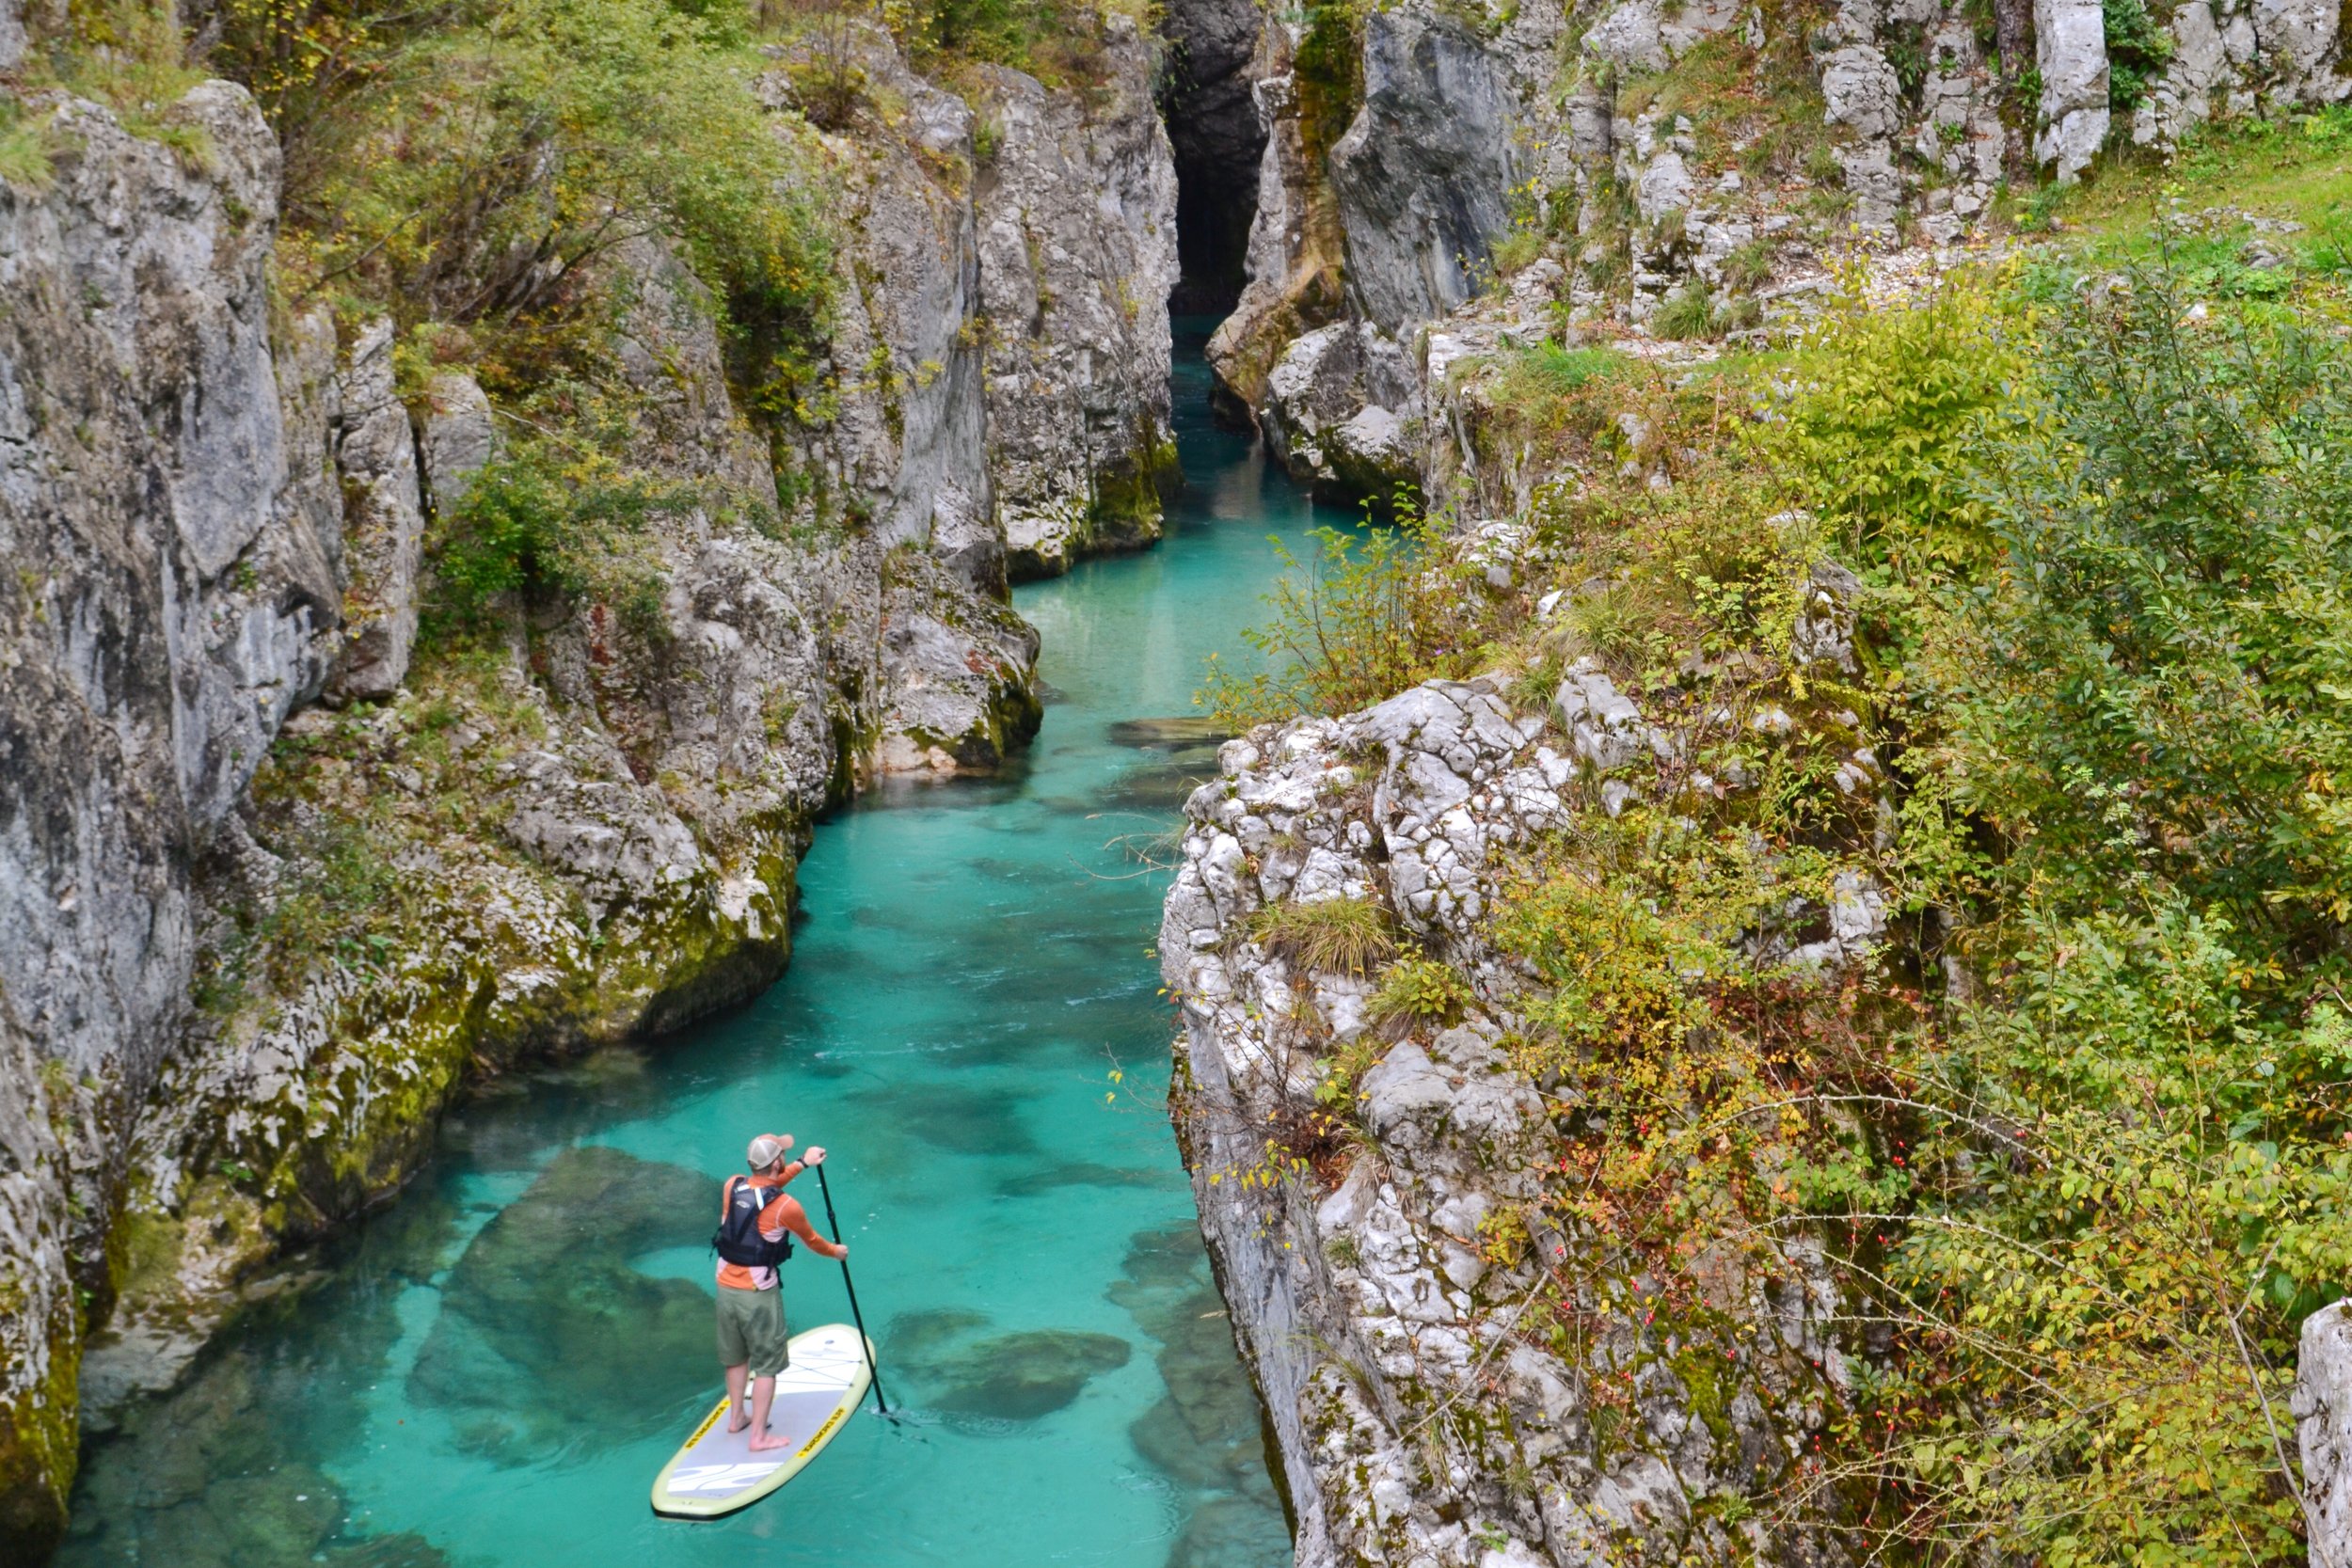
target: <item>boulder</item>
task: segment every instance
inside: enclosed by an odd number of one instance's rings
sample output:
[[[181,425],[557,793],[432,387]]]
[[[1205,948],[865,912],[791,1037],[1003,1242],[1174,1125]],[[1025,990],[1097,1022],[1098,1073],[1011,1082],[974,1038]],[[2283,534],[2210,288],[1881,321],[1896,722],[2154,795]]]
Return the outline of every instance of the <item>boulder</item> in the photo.
[[[415,430],[394,387],[393,323],[381,317],[360,327],[337,387],[343,420],[336,458],[352,499],[343,539],[348,579],[344,599],[346,643],[330,689],[341,701],[383,699],[398,689],[405,677],[418,626],[417,591],[424,526]]]
[[[425,420],[421,441],[427,492],[434,513],[444,516],[462,500],[475,472],[491,461],[496,451],[496,432],[488,398],[470,373],[451,371],[437,373],[427,388]]]
[[[1372,323],[1340,323],[1308,334],[1292,343],[1268,378],[1260,424],[1271,451],[1319,497],[1343,501],[1369,499],[1385,507],[1399,485],[1416,486],[1418,479],[1418,428],[1422,413],[1417,377],[1401,346]]]
[[[2072,182],[2095,158],[2107,135],[2110,121],[2108,65],[2106,52],[2104,11],[2097,0],[2035,0],[2035,25],[2038,67],[2042,83],[2034,149],[2037,161],[2052,166],[2059,183]]]

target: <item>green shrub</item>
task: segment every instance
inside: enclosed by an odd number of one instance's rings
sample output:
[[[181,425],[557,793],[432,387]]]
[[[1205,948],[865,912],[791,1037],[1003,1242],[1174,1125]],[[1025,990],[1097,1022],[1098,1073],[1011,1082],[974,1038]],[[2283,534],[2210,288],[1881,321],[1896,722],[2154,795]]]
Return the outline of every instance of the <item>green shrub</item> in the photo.
[[[2175,52],[2171,35],[2151,12],[2143,0],[2102,0],[2103,27],[2109,71],[2109,107],[2116,112],[2127,113],[2141,105]]]
[[[592,594],[613,604],[634,632],[660,636],[659,601],[647,602],[654,568],[634,559],[630,540],[655,516],[689,510],[698,499],[692,487],[622,470],[596,453],[568,453],[551,440],[524,443],[478,472],[461,502],[435,525],[427,543],[436,594],[425,615],[429,633],[438,638],[480,628],[504,595],[542,598]]]
[[[965,62],[985,62],[1011,67],[1055,87],[1099,78],[1105,7],[1091,0],[885,0],[882,12],[916,65],[951,76]],[[1148,36],[1153,29],[1151,8],[1134,0],[1120,0],[1117,7],[1137,17]]]
[[[59,86],[72,93],[108,105],[130,135],[172,148],[191,167],[209,167],[217,154],[202,128],[173,118],[173,106],[207,74],[190,66],[184,40],[170,5],[135,0],[87,0],[69,8],[69,26],[62,37],[37,38],[24,63],[28,86]]]
[[[766,112],[749,90],[757,57],[738,53],[726,30],[653,0],[515,0],[472,26],[421,31],[382,50],[388,64],[332,93],[314,84],[301,103],[319,97],[298,143],[309,150],[289,180],[290,259],[306,290],[328,289],[394,308],[405,319],[510,322],[550,303],[585,262],[647,230],[674,236],[715,296],[737,317],[793,323],[802,339],[818,330],[830,290],[831,241],[791,119]],[[258,45],[224,64],[260,78],[267,53]],[[408,90],[419,77],[434,82],[430,93]]]
[[[1700,339],[1716,336],[1715,309],[1708,288],[1702,280],[1692,277],[1660,305],[1648,323],[1652,333],[1659,338],[1677,341]]]
[[[1790,377],[1794,395],[1758,433],[1760,454],[1790,483],[1796,500],[1817,512],[1856,563],[1892,561],[1931,578],[1979,562],[1988,555],[1981,503],[1969,494],[1963,473],[1971,441],[1986,416],[2008,401],[2025,373],[2021,331],[1985,278],[1955,276],[1915,304],[1873,310],[1851,287],[1827,309],[1804,339]]]
[[[2352,356],[2333,333],[2252,310],[2197,325],[2168,273],[2139,271],[2105,304],[2053,323],[2027,401],[1988,429],[1973,488],[1998,558],[1975,583],[1947,591],[1914,672],[1941,736],[1914,754],[1906,842],[1949,847],[1948,816],[1965,832],[1922,891],[1976,915],[1967,951],[1994,986],[1948,1041],[1923,1040],[1898,1059],[1908,1095],[1938,1110],[1899,1180],[1915,1205],[1886,1269],[1930,1353],[1888,1396],[1892,1408],[1925,1395],[1943,1418],[1909,1424],[1894,1449],[1954,1544],[2063,1563],[2300,1560],[2292,1459],[2278,1444],[2301,1317],[2352,1285],[2352,1159],[2341,1093],[2352,1045],[2342,1004],[2352,863]]]
[[[1395,525],[1370,525],[1359,531],[1316,529],[1317,555],[1304,563],[1276,545],[1285,573],[1266,598],[1276,612],[1271,624],[1242,634],[1270,665],[1245,677],[1231,674],[1213,655],[1196,702],[1234,732],[1301,713],[1339,713],[1379,701],[1426,677],[1461,673],[1474,619],[1467,575],[1446,550],[1443,523],[1400,498]]]
[[[2331,950],[2352,900],[2352,362],[2330,331],[2240,317],[2225,329],[2188,325],[2168,277],[2142,272],[2120,305],[2056,327],[2035,395],[2007,417],[1981,467],[1977,517],[2002,552],[1998,578],[1951,601],[1936,657],[1926,665],[1952,735],[1937,755],[1961,805],[2000,827],[2012,846],[2004,876],[2094,908],[2151,878],[2312,959]]]
[[[46,189],[54,178],[46,142],[45,122],[26,116],[23,104],[12,97],[0,94],[0,182],[19,190],[37,193]]]
[[[1608,392],[1629,364],[1625,356],[1605,346],[1568,347],[1551,340],[1505,351],[1472,367],[1467,373],[1482,376],[1481,400],[1490,411],[1479,431],[1482,447],[1507,451],[1524,442],[1545,451],[1565,438],[1588,438],[1604,425],[1611,412]]]
[[[1386,969],[1367,1011],[1378,1022],[1400,1021],[1448,1022],[1457,1020],[1470,997],[1468,986],[1453,967],[1442,960],[1409,953]]]
[[[1394,953],[1395,942],[1386,911],[1378,904],[1363,898],[1339,897],[1303,902],[1284,901],[1267,904],[1252,916],[1248,928],[1252,939],[1302,972],[1362,975]]]

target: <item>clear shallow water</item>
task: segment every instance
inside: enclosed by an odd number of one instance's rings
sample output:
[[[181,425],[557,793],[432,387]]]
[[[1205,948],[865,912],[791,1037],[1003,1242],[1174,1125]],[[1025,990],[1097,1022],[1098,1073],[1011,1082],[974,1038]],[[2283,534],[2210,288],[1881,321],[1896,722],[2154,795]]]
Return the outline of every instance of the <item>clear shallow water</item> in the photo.
[[[245,1321],[182,1390],[88,1455],[63,1563],[187,1567],[787,1564],[1273,1568],[1290,1557],[1252,1393],[1215,1293],[1163,1105],[1170,1023],[1151,952],[1163,884],[1113,841],[1166,830],[1187,784],[1215,767],[1189,704],[1206,653],[1233,650],[1277,568],[1269,532],[1297,547],[1311,518],[1303,499],[1244,441],[1208,423],[1199,324],[1179,323],[1178,436],[1188,483],[1161,546],[1018,591],[1017,605],[1043,632],[1047,717],[1033,751],[1000,779],[890,787],[821,826],[801,874],[805,913],[788,975],[750,1007],[644,1051],[617,1052],[497,1087],[450,1118],[437,1166],[402,1201],[320,1257],[325,1281]],[[720,1178],[764,1129],[823,1144],[887,1393],[913,1415],[898,1427],[861,1415],[786,1492],[724,1522],[661,1522],[646,1507],[650,1479],[717,1392],[707,1239]],[[798,1327],[848,1316],[837,1268],[803,1253],[787,1267],[787,1309]],[[813,1176],[794,1189],[822,1217]]]

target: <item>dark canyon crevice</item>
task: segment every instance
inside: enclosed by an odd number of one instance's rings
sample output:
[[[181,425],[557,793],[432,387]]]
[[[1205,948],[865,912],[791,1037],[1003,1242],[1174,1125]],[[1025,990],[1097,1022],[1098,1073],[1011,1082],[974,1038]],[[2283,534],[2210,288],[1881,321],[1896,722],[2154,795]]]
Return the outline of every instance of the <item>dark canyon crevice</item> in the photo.
[[[1177,313],[1223,315],[1232,309],[1244,285],[1248,232],[1257,209],[1259,168],[1266,137],[1253,97],[1263,14],[1251,0],[1181,0],[1168,9],[1165,25],[1168,53],[1162,75],[1161,101],[1178,179],[1177,227],[1182,277],[1170,303]]]

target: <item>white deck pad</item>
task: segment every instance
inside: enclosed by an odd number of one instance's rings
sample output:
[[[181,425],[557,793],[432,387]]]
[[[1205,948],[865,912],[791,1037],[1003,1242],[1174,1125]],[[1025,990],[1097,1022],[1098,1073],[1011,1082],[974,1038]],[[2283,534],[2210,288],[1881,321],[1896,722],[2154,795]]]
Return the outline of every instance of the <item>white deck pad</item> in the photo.
[[[728,1404],[723,1397],[654,1481],[652,1491],[653,1511],[668,1518],[707,1519],[730,1513],[759,1500],[787,1483],[819,1452],[853,1414],[870,1385],[872,1347],[849,1324],[833,1323],[803,1331],[789,1340],[789,1365],[777,1378],[769,1431],[787,1439],[787,1446],[755,1452],[749,1448],[750,1429],[730,1433]]]

